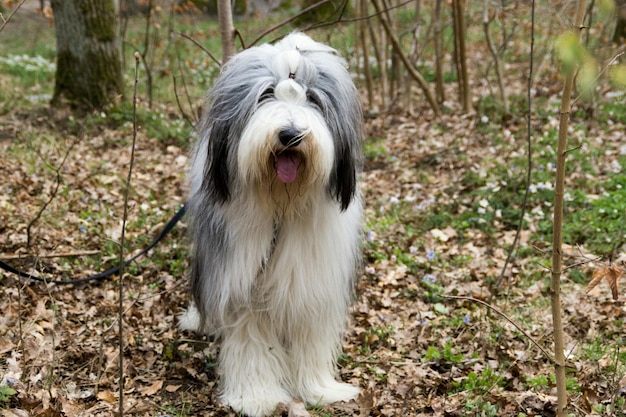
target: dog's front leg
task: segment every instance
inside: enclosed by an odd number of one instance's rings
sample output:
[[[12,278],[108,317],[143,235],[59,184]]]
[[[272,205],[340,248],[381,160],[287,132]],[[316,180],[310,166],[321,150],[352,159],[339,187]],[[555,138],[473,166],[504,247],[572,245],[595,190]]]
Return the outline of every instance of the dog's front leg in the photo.
[[[335,361],[339,352],[340,338],[340,333],[334,330],[338,325],[331,320],[325,323],[321,317],[317,317],[315,321],[303,321],[295,338],[296,343],[292,344],[289,354],[291,362],[293,384],[297,395],[310,405],[324,405],[339,401],[348,401],[357,397],[360,392],[359,388],[350,384],[335,381]]]
[[[266,314],[262,312],[243,312],[235,322],[223,331],[223,341],[220,353],[220,365],[222,373],[222,401],[237,411],[249,416],[259,417],[271,414],[279,403],[288,403],[293,400],[291,396],[283,387],[285,383],[286,355],[276,335]]]

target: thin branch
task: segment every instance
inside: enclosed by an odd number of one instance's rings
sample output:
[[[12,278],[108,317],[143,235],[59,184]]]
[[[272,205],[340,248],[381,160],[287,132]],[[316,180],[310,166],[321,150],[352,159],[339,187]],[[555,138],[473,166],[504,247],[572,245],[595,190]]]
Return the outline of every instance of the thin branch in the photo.
[[[127,180],[125,185],[122,227],[120,240],[119,269],[118,315],[119,325],[118,329],[119,355],[119,416],[123,417],[124,413],[123,403],[124,391],[124,368],[123,364],[124,350],[123,317],[124,313],[123,309],[124,293],[124,269],[125,265],[124,258],[125,232],[126,224],[128,216],[128,197],[129,197],[137,135],[137,119],[136,115],[137,97],[138,73],[139,63],[141,54],[135,51],[135,73],[133,99],[133,130],[131,150]]]
[[[223,65],[222,64],[219,59],[218,59],[207,49],[201,44],[197,41],[188,35],[182,32],[176,32],[176,33],[184,38],[189,40],[202,50],[219,66]]]
[[[530,188],[532,177],[532,87],[534,64],[535,19],[535,0],[531,1],[531,33],[530,46],[529,69],[527,80],[527,159],[526,182],[526,187],[521,207],[520,215],[515,237],[507,256],[505,263],[497,280],[495,286],[498,287],[503,279],[508,267],[514,256],[521,234],[524,219],[527,208],[527,204],[530,192]]]
[[[187,103],[191,111],[191,117],[187,115],[183,108],[178,95],[178,88],[175,75],[172,76],[173,81],[173,85],[175,96],[176,101],[179,109],[185,120],[192,128],[195,127],[196,118],[194,112],[193,106],[187,86],[185,79],[181,62],[182,62],[179,51],[177,52],[179,73],[180,72],[184,91],[187,99]],[[194,120],[191,119],[193,116]]]
[[[540,344],[527,332],[519,325],[513,320],[500,310],[487,302],[472,297],[464,296],[460,296],[440,295],[441,297],[449,299],[465,300],[480,304],[495,312],[506,320],[522,333],[525,337],[529,339],[531,343],[535,345],[546,357],[550,362],[555,363],[554,359],[550,353]]]
[[[253,46],[260,42],[262,38],[284,26],[293,21],[312,10],[332,0],[322,0],[304,9],[292,16],[270,27],[264,31],[259,34],[253,41],[249,43],[248,47]]]
[[[3,22],[1,27],[0,25],[0,32],[3,30],[6,25],[17,11],[23,4],[25,1],[26,0],[21,0],[20,2],[14,10],[12,10],[11,14],[5,20],[1,13],[0,14],[1,17]]]
[[[404,1],[392,6],[390,6],[379,12],[378,11],[374,13],[364,16],[357,17],[353,18],[343,19],[339,22],[344,23],[351,23],[364,20],[369,20],[382,14],[396,9],[401,8],[406,5],[415,1],[416,0],[406,0]],[[323,24],[324,27],[329,24]],[[338,22],[331,22],[334,23],[340,23]],[[320,26],[315,26],[318,27]]]
[[[245,42],[241,33],[238,28],[234,28],[234,34],[235,38],[239,39],[242,49],[247,49],[247,47],[245,44]]]
[[[341,8],[335,19],[331,19],[332,15],[325,21],[317,23],[313,23],[302,30],[305,31],[309,31],[315,29],[329,26],[333,26],[340,22],[344,22],[343,17],[347,8],[348,0],[344,0],[341,6]]]
[[[98,250],[84,250],[86,251],[67,252],[55,253],[41,254],[37,254],[35,258],[62,258],[83,256],[87,256],[99,254],[102,251]],[[24,259],[28,256],[21,255],[0,255],[0,260],[13,260]]]
[[[60,172],[74,147],[80,140],[80,137],[76,137],[67,150],[61,162],[56,168],[51,166],[45,159],[42,154],[35,150],[35,151],[46,167],[55,172],[55,186],[48,199],[43,205],[34,217],[29,222],[27,226],[27,249],[30,248],[32,241],[31,229],[39,220],[46,209],[52,202],[55,199],[62,181],[62,177]]]
[[[365,20],[369,20],[380,15],[381,14],[393,9],[400,8],[414,1],[415,0],[406,0],[385,10],[364,16],[354,18],[344,19],[343,16],[349,0],[345,0],[338,17],[331,21],[317,23],[303,29],[301,30],[304,32],[323,27],[335,25],[339,23],[351,23]],[[332,0],[322,0],[302,10],[296,14],[274,25],[262,32],[251,42],[246,46],[249,47],[253,46],[261,41],[264,37],[286,25],[312,10]],[[272,40],[272,42],[276,41],[282,38],[281,36]],[[244,45],[243,40],[241,40],[242,46]]]
[[[184,119],[189,126],[193,128],[194,124],[182,107],[178,94],[178,90],[176,80],[176,76],[172,77],[175,96],[175,97],[178,108]],[[183,85],[186,91],[186,86],[183,79]],[[193,107],[191,110],[193,111]],[[188,94],[187,97],[189,98]]]
[[[599,80],[616,61],[625,53],[623,45],[609,61],[606,65],[604,65],[593,80],[594,86]],[[576,103],[580,99],[583,94],[579,93],[572,101],[572,103]],[[589,31],[586,32],[589,33]]]

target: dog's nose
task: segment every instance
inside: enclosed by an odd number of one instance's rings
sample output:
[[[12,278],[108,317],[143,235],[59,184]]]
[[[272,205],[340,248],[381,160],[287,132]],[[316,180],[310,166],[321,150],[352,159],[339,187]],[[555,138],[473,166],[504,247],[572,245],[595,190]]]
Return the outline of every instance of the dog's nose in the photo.
[[[299,145],[302,140],[302,136],[298,130],[291,128],[287,128],[279,132],[279,139],[282,145],[286,147],[295,147]]]

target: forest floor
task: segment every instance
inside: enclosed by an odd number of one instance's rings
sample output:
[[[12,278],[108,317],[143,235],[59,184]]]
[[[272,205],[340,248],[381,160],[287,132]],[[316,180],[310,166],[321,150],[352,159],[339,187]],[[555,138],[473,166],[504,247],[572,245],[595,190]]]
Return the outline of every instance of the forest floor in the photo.
[[[308,410],[315,416],[553,416],[557,405],[551,358],[552,346],[549,282],[553,164],[559,113],[558,78],[537,78],[533,97],[541,107],[533,111],[533,170],[526,214],[515,255],[502,272],[514,240],[526,184],[527,132],[523,106],[506,116],[484,106],[487,86],[478,73],[473,76],[474,112],[462,115],[456,103],[455,85],[450,85],[446,114],[436,118],[418,95],[411,106],[397,107],[366,119],[366,160],[360,183],[366,206],[363,255],[339,368],[339,377],[364,389],[355,401]],[[133,127],[127,112],[93,114],[83,120],[38,102],[39,90],[18,91],[10,75],[0,72],[0,86],[15,95],[30,96],[30,104],[0,105],[0,261],[52,279],[76,279],[116,265],[123,212],[123,191],[129,164]],[[568,268],[562,279],[562,309],[566,336],[567,376],[571,415],[623,416],[626,412],[625,308],[623,290],[615,301],[604,282],[588,293],[585,289],[593,272],[611,260],[619,265],[623,259],[624,230],[621,224],[625,211],[626,115],[624,94],[604,91],[595,107],[578,104],[572,121],[568,187],[564,258]],[[108,416],[117,414],[119,362],[119,277],[77,285],[31,283],[0,271],[0,415],[5,416]],[[177,329],[176,317],[188,304],[188,244],[184,220],[155,248],[128,268],[124,281],[123,311],[125,416],[224,416],[236,414],[219,404],[216,362],[220,344]],[[185,200],[189,142],[177,106],[163,103],[149,112],[142,103],[125,239],[130,253],[145,246]],[[524,101],[524,64],[507,72],[510,94]]]

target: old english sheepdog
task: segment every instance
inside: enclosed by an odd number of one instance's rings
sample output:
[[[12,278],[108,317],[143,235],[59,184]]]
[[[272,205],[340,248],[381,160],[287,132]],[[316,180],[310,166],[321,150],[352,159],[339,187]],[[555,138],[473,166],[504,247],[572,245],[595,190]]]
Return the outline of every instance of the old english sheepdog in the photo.
[[[273,412],[277,405],[299,399],[312,406],[356,398],[359,392],[357,386],[335,381],[336,364],[349,311],[361,231],[362,203],[357,187],[362,135],[362,115],[357,92],[343,59],[330,47],[315,41],[301,33],[293,33],[276,44],[250,48],[234,56],[224,67],[208,97],[208,103],[199,127],[199,140],[195,148],[190,169],[190,228],[194,251],[191,274],[193,303],[180,319],[181,328],[214,335],[220,339],[219,367],[221,378],[221,400],[237,411],[252,416],[263,416]]]

